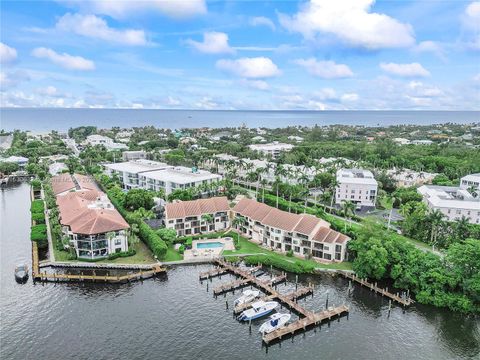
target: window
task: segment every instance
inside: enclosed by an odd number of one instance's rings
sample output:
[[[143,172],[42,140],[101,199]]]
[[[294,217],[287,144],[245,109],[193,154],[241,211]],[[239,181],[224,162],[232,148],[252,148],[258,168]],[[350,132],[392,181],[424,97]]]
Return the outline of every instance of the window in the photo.
[[[294,250],[296,253],[300,253],[300,247],[296,246],[295,245]]]
[[[115,239],[115,245],[117,246],[121,246],[122,242],[121,239]]]

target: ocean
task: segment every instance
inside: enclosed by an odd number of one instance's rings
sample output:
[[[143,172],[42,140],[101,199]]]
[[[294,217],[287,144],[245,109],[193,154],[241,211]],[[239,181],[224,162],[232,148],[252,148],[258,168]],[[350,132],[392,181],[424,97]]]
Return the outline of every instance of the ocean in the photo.
[[[310,126],[317,124],[321,126],[338,124],[347,125],[384,126],[407,124],[418,125],[426,125],[444,123],[480,123],[480,111],[231,111],[185,110],[109,109],[64,109],[24,108],[0,108],[0,128],[8,131],[16,129],[38,132],[54,130],[64,131],[70,128],[85,125],[92,125],[102,128],[109,128],[114,126],[125,127],[137,127],[151,125],[162,128],[176,129],[181,128],[208,127],[218,128],[223,127],[236,127],[244,124],[249,127],[262,127],[273,128],[297,125]]]

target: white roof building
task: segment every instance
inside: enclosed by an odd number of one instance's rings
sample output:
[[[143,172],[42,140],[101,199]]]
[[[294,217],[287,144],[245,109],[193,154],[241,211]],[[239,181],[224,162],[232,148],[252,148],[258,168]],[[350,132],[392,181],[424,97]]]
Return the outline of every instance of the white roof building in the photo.
[[[464,189],[468,189],[471,187],[473,187],[479,190],[480,190],[480,173],[474,173],[476,174],[472,174],[462,177],[460,183],[460,188]]]
[[[362,169],[339,169],[336,174],[337,185],[335,198],[336,200],[336,205],[346,201],[351,201],[359,206],[374,207],[375,205],[378,187],[378,184],[371,171]]]
[[[392,169],[387,171],[387,175],[391,176],[396,182],[396,187],[409,187],[419,185],[428,184],[432,182],[434,178],[438,175],[437,173],[419,172],[407,169],[398,170]]]
[[[469,222],[473,224],[480,224],[480,196],[475,197],[466,190],[459,187],[428,185],[423,185],[417,190],[423,197],[424,201],[430,209],[439,211],[450,221],[455,221],[461,219],[463,216],[469,219]]]
[[[86,140],[87,143],[93,146],[100,145],[102,145],[109,150],[126,149],[128,149],[128,146],[126,144],[116,143],[111,138],[104,136],[96,134],[92,135],[89,135]]]
[[[249,145],[249,148],[254,151],[257,151],[267,156],[269,155],[270,156],[275,159],[279,156],[281,152],[286,151],[291,151],[294,147],[294,145],[290,144],[281,143],[277,142],[272,142],[274,143],[262,144],[255,144]]]

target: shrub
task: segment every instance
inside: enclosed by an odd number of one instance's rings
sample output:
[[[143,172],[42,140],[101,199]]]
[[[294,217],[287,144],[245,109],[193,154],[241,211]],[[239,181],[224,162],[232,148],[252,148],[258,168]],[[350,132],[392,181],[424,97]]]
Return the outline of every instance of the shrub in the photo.
[[[32,213],[31,216],[33,222],[34,220],[36,224],[45,224],[45,216],[42,211],[42,213]]]
[[[233,241],[234,241],[234,245],[236,250],[240,250],[241,249],[241,245],[239,241],[238,237],[235,237]]]
[[[33,200],[31,204],[31,210],[30,208],[31,213],[43,213],[45,209],[44,202],[41,200]]]
[[[110,254],[108,257],[109,260],[113,260],[120,257],[127,257],[134,256],[136,253],[135,249],[129,249],[128,251],[115,253]]]
[[[289,250],[286,255],[288,257],[293,257],[293,250]]]
[[[31,236],[30,234],[31,241],[33,241],[37,242],[38,246],[38,247],[42,249],[47,247],[48,245],[48,241],[46,225],[44,224],[38,224],[40,225],[36,225],[32,226],[31,231]]]
[[[34,191],[36,190],[40,190],[41,188],[41,182],[42,181],[34,179],[36,180],[32,180],[30,183]]]
[[[181,254],[184,254],[185,249],[185,245],[182,244],[179,248],[178,252]]]
[[[150,226],[143,222],[141,222],[139,226],[139,236],[142,240],[159,259],[163,259],[165,257],[167,250],[167,245]]]

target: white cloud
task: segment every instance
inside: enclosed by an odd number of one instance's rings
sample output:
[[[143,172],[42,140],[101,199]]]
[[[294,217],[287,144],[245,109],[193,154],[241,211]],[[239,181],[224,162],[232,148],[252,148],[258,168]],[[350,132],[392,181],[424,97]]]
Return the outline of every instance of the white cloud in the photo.
[[[193,105],[195,106],[195,107],[200,109],[209,110],[215,109],[219,107],[219,104],[216,102],[210,97],[203,97]]]
[[[281,73],[276,64],[272,62],[272,60],[266,57],[257,57],[253,58],[241,58],[234,60],[221,59],[216,62],[216,67],[223,71],[229,72],[243,78],[266,78],[278,76]]]
[[[370,12],[375,0],[311,0],[310,2],[302,5],[299,12],[292,16],[279,13],[279,20],[282,26],[292,32],[298,32],[308,39],[315,39],[319,33],[333,34],[349,46],[371,49],[409,47],[415,43],[414,35],[412,27],[384,14]]]
[[[444,95],[443,91],[437,87],[426,85],[424,83],[416,81],[411,81],[408,85],[408,89],[411,90],[410,95],[410,96],[415,97],[427,97],[431,98],[434,97],[438,97]]]
[[[353,73],[347,65],[343,64],[337,64],[333,61],[318,61],[314,58],[307,59],[298,59],[294,60],[294,63],[301,66],[306,69],[309,74],[326,79],[343,78],[352,77]]]
[[[107,22],[103,19],[94,15],[71,14],[67,13],[58,20],[56,26],[59,30],[72,32],[76,34],[88,37],[126,45],[146,45],[147,43],[145,32],[141,30],[130,29],[122,30],[115,29],[108,26]],[[109,3],[117,3],[115,2],[106,1]]]
[[[344,102],[354,102],[359,100],[359,95],[355,93],[346,93],[341,96],[341,101]]]
[[[187,18],[192,16],[206,14],[207,8],[205,0],[121,0],[117,1],[103,0],[83,0],[79,1],[71,0],[61,0],[64,4],[79,8],[84,11],[107,15],[119,19],[123,19],[135,15],[142,14],[159,13],[174,18]]]
[[[480,73],[477,73],[477,74],[472,77],[474,78],[472,78],[474,82],[480,82]]]
[[[276,28],[276,27],[272,20],[266,17],[262,16],[257,16],[259,17],[254,17],[250,19],[249,24],[252,26],[266,26],[270,28],[270,29],[274,31]]]
[[[397,76],[404,77],[426,77],[430,75],[429,71],[424,68],[421,64],[417,63],[402,64],[394,63],[381,63],[380,66],[382,70],[386,72]]]
[[[269,85],[266,81],[262,80],[253,80],[241,79],[240,84],[249,88],[257,89],[258,90],[267,90],[269,89]]]
[[[323,88],[313,93],[313,97],[318,100],[325,101],[337,100],[338,98],[337,94],[335,90],[331,88]]]
[[[0,63],[3,64],[9,64],[13,62],[17,59],[17,50],[7,45],[2,42],[0,42]]]
[[[236,52],[228,45],[228,36],[226,33],[218,32],[205,32],[203,35],[203,41],[201,42],[195,41],[191,39],[186,40],[186,43],[197,50],[203,53],[211,54],[232,53]]]
[[[462,19],[464,25],[470,33],[472,38],[469,40],[467,45],[474,50],[480,50],[480,1],[474,1],[467,6],[463,15]]]
[[[2,91],[9,88],[12,88],[18,85],[23,82],[31,80],[31,79],[30,75],[26,72],[22,70],[16,70],[8,72],[0,71],[0,88]]]
[[[71,70],[94,70],[95,66],[94,62],[79,56],[74,56],[64,53],[60,54],[51,49],[40,47],[41,48],[36,48],[32,51],[32,55],[38,58],[44,58],[48,59],[52,62],[64,68]]]
[[[432,41],[422,41],[411,50],[416,53],[431,53],[438,57],[439,58],[444,61],[446,61],[446,57],[445,52],[443,48],[438,42]]]

